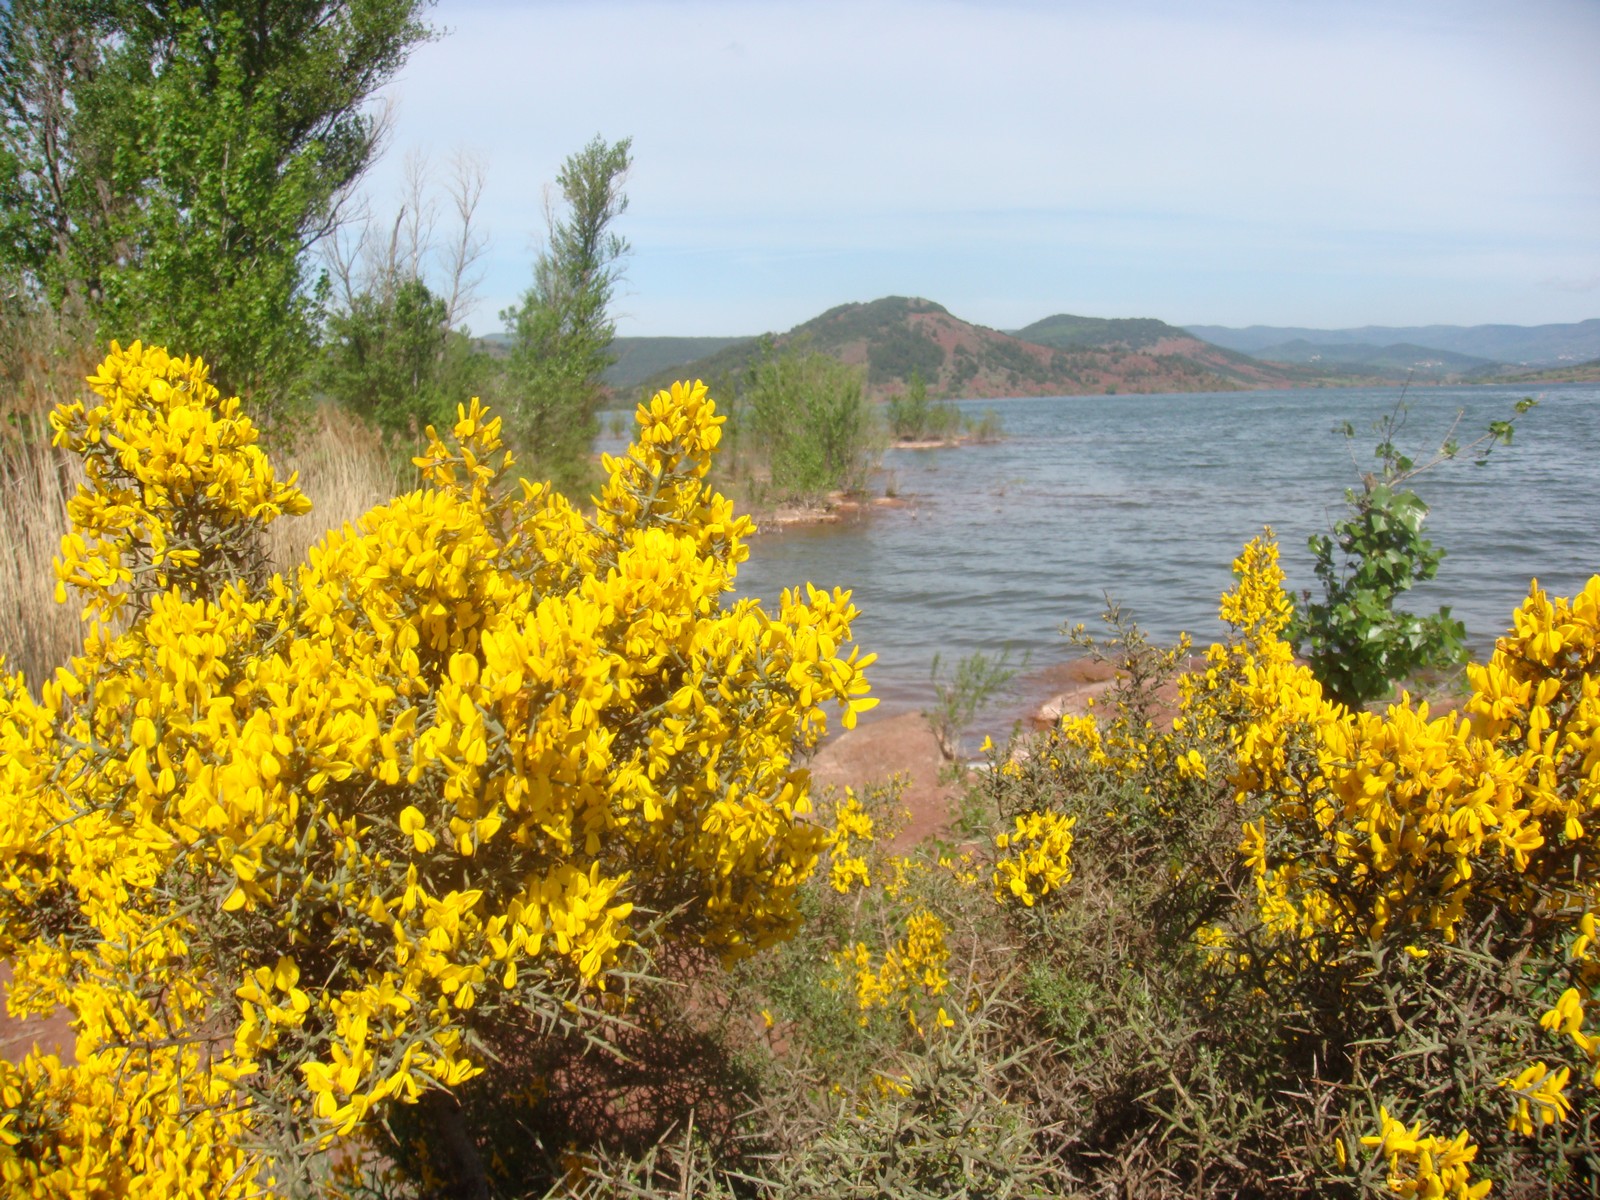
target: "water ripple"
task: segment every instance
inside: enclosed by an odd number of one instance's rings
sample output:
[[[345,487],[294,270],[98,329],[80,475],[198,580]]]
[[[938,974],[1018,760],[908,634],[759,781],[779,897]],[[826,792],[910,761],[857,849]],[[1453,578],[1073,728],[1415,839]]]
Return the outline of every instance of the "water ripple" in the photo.
[[[864,521],[761,536],[739,576],[740,593],[774,599],[780,588],[807,581],[855,589],[859,643],[880,655],[870,677],[887,710],[926,703],[931,661],[1010,646],[1038,668],[1069,654],[1059,625],[1096,622],[1108,590],[1157,638],[1169,641],[1186,628],[1203,644],[1222,632],[1214,609],[1242,543],[1270,522],[1278,532],[1291,589],[1314,583],[1305,539],[1341,514],[1343,492],[1369,464],[1373,437],[1357,436],[1357,464],[1334,426],[1347,420],[1361,430],[1395,403],[1393,390],[1367,389],[1131,397],[1070,397],[964,404],[970,412],[996,408],[1008,439],[993,445],[885,454],[907,508],[877,512]],[[1600,567],[1600,387],[1568,384],[1542,393],[1541,405],[1519,421],[1514,446],[1497,449],[1487,468],[1450,463],[1416,481],[1416,489],[1431,506],[1428,533],[1449,552],[1436,581],[1417,590],[1414,608],[1450,605],[1480,649],[1492,643],[1535,574],[1548,590],[1569,595]],[[1464,432],[1506,415],[1521,390],[1497,388],[1428,388],[1413,392],[1402,447],[1419,449],[1442,438],[1459,408]]]

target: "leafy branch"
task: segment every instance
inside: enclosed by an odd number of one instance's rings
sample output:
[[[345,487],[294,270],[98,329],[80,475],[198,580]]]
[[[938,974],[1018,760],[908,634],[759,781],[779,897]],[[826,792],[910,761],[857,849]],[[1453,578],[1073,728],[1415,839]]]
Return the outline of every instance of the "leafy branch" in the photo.
[[[1421,533],[1429,507],[1405,484],[1446,462],[1468,455],[1477,467],[1486,465],[1495,447],[1511,444],[1516,420],[1538,403],[1531,397],[1517,401],[1509,418],[1489,422],[1485,431],[1464,446],[1456,436],[1464,413],[1459,410],[1437,449],[1420,461],[1399,449],[1408,409],[1404,389],[1392,410],[1375,421],[1377,471],[1361,472],[1362,487],[1346,489],[1347,515],[1326,533],[1308,538],[1323,596],[1318,602],[1307,589],[1291,626],[1291,638],[1331,697],[1350,707],[1360,707],[1386,694],[1394,683],[1425,669],[1457,666],[1465,657],[1465,627],[1444,607],[1427,616],[1396,608],[1399,595],[1435,577],[1446,552]],[[1337,427],[1350,442],[1357,436],[1352,423]]]

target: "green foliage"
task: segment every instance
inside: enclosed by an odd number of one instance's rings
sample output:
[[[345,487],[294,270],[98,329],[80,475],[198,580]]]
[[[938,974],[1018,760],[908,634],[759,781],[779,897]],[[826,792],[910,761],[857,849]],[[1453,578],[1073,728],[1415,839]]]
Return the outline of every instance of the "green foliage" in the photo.
[[[1536,404],[1530,397],[1516,403],[1512,419],[1491,421],[1485,433],[1464,449],[1454,437],[1454,425],[1431,459],[1421,464],[1398,449],[1396,441],[1403,429],[1406,409],[1403,396],[1394,409],[1376,421],[1378,472],[1363,473],[1361,490],[1346,489],[1347,516],[1334,523],[1331,533],[1312,535],[1308,540],[1321,590],[1320,601],[1306,593],[1291,629],[1290,637],[1330,696],[1352,709],[1386,696],[1394,683],[1407,680],[1420,670],[1449,668],[1465,661],[1464,628],[1447,607],[1422,616],[1395,607],[1400,597],[1413,585],[1433,579],[1446,552],[1421,533],[1428,507],[1406,484],[1415,476],[1467,451],[1481,467],[1495,446],[1511,443],[1514,420]],[[1355,437],[1352,425],[1340,427],[1347,440]]]
[[[909,386],[904,392],[896,394],[889,399],[886,413],[892,437],[899,441],[919,441],[952,436],[961,424],[959,411],[947,405],[934,405],[928,400],[927,387],[920,371],[913,369]]]
[[[747,428],[738,434],[743,449],[758,450],[765,457],[771,492],[774,499],[817,500],[831,492],[861,490],[875,458],[871,422],[858,370],[820,353],[794,350],[773,353],[769,342],[749,375],[733,420]]]
[[[364,105],[427,33],[418,19],[424,0],[257,0],[250,4],[149,6],[98,0],[21,0],[0,10],[0,192],[8,201],[0,236],[5,271],[35,304],[79,314],[93,325],[99,340],[142,338],[186,345],[213,363],[223,387],[281,408],[301,393],[319,296],[305,269],[304,253],[338,221],[337,200],[367,167],[377,147],[378,123]]]
[[[868,344],[868,381],[873,384],[912,379],[922,375],[937,376],[944,363],[944,352],[937,342],[921,330],[907,323],[881,325],[876,330],[876,336]]]
[[[1396,599],[1416,583],[1434,578],[1445,552],[1420,533],[1428,508],[1414,492],[1376,483],[1346,494],[1351,513],[1335,525],[1333,535],[1314,535],[1308,540],[1325,599],[1306,603],[1299,647],[1332,697],[1354,708],[1386,695],[1393,682],[1408,678],[1419,669],[1455,666],[1464,656],[1464,626],[1444,609],[1422,616],[1395,608]]]
[[[611,348],[615,328],[608,309],[629,245],[611,226],[628,208],[622,187],[631,164],[631,138],[609,144],[599,136],[566,160],[557,178],[565,213],[550,213],[548,243],[534,267],[534,281],[519,306],[502,312],[513,337],[506,373],[509,409],[508,425],[513,442],[532,457],[539,473],[568,488],[583,482],[589,472],[587,460],[597,428],[596,414],[604,394],[601,375],[614,360]]]
[[[1008,648],[997,655],[987,655],[980,651],[961,658],[949,680],[941,677],[941,656],[936,653],[930,671],[935,697],[934,707],[925,714],[946,758],[960,758],[963,734],[979,711],[1005,692],[1027,660],[1026,655],[1020,664],[1014,664]]]
[[[452,423],[456,405],[481,390],[473,385],[481,375],[482,356],[464,334],[449,329],[447,307],[419,278],[402,282],[387,298],[371,291],[358,294],[348,310],[330,315],[319,381],[329,396],[355,411],[391,437],[412,446],[429,424]]]

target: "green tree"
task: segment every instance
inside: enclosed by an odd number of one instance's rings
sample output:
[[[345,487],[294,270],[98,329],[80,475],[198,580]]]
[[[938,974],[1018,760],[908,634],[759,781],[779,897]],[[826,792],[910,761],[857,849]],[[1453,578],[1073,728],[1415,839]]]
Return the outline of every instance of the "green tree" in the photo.
[[[142,337],[187,347],[213,361],[219,383],[248,396],[293,394],[311,345],[318,298],[305,253],[338,222],[340,199],[373,159],[380,127],[365,105],[427,31],[418,18],[426,0],[225,0],[207,4],[131,3],[124,0],[17,0],[0,11],[1,192],[14,202],[0,244],[8,274],[39,304],[83,314],[101,339]]]
[[[514,338],[506,372],[508,423],[514,441],[533,459],[537,472],[568,488],[584,481],[588,474],[586,462],[597,428],[596,414],[603,396],[602,373],[615,359],[610,350],[615,331],[608,308],[630,245],[611,228],[628,207],[623,185],[631,163],[629,137],[612,144],[598,136],[566,160],[557,178],[564,211],[548,213],[548,244],[535,265],[534,281],[519,305],[501,313]]]
[[[440,422],[452,414],[455,404],[468,398],[450,385],[473,353],[468,339],[448,328],[446,302],[435,296],[421,279],[413,278],[401,283],[388,298],[374,292],[362,292],[350,308],[329,316],[321,382],[328,394],[375,424],[393,438],[414,442],[427,424]]]
[[[445,186],[455,220],[441,246],[439,237],[439,208],[427,163],[416,157],[407,162],[403,200],[393,221],[377,222],[367,213],[329,240],[324,256],[335,292],[325,323],[317,383],[324,393],[379,427],[407,463],[419,447],[422,431],[430,424],[454,424],[456,405],[490,391],[491,362],[462,326],[462,316],[471,307],[478,280],[474,270],[487,245],[474,229],[474,217],[485,179],[481,167],[471,158],[459,157]]]
[[[117,26],[110,6],[98,0],[15,0],[0,9],[0,188],[4,201],[4,241],[0,245],[9,284],[16,290],[33,290],[57,307],[83,309],[103,295],[102,265],[112,258],[111,224],[116,204],[113,189],[121,163],[135,152],[131,139],[118,155],[119,136],[128,132],[119,119],[126,114],[110,101],[120,82],[105,49]]]

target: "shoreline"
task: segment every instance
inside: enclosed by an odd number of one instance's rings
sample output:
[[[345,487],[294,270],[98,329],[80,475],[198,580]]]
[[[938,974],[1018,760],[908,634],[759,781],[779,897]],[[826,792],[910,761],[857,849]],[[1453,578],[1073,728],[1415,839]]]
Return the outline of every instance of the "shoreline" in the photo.
[[[774,507],[751,507],[745,510],[755,523],[757,535],[799,527],[844,523],[861,518],[874,509],[903,509],[913,506],[917,497],[885,494],[880,496],[834,491],[817,501],[780,504]],[[916,451],[957,448],[972,445],[990,444],[1001,439],[976,439],[964,434],[948,438],[890,442],[887,449]]]
[[[957,805],[968,785],[974,761],[966,754],[954,761],[945,758],[930,724],[920,708],[865,715],[853,730],[832,728],[810,762],[814,792],[904,781],[900,801],[907,819],[889,845],[900,853],[928,838],[948,836]],[[1013,722],[1024,733],[1036,733],[1060,719],[1062,713],[1082,714],[1111,687],[1116,675],[1116,664],[1085,654],[1044,668],[1020,680],[1014,702],[994,707],[1013,712],[1019,705],[1023,714]],[[1175,699],[1176,684],[1170,685]]]
[[[771,533],[780,533],[791,528],[844,523],[861,519],[873,509],[896,509],[910,507],[910,501],[900,497],[857,497],[833,492],[825,501],[808,504],[787,504],[747,512],[756,525],[756,536]]]

